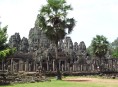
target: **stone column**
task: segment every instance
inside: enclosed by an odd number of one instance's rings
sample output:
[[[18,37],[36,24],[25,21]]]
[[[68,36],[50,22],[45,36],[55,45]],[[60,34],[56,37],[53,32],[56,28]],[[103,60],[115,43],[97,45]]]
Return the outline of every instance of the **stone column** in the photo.
[[[67,67],[67,61],[65,59],[65,72],[67,69],[66,70]]]
[[[26,64],[27,70],[25,71],[29,71],[29,62],[28,59],[26,63],[28,64]]]
[[[22,71],[23,69],[23,61],[21,60],[19,60],[19,70]]]
[[[69,71],[70,70],[69,63],[67,63],[67,71]]]
[[[112,58],[111,70],[113,71],[113,60]]]
[[[75,71],[75,64],[73,64],[73,65],[72,68],[73,66],[73,71]]]
[[[13,72],[13,59],[11,59],[11,72]]]
[[[42,61],[40,61],[40,65],[42,69]]]
[[[53,60],[53,71],[55,71],[55,60]]]
[[[12,62],[13,64],[12,65],[13,69],[12,67],[13,71],[14,73],[14,67],[15,69],[14,65],[15,65],[14,61]]]
[[[18,63],[16,63],[16,72],[18,72]]]
[[[61,61],[59,61],[59,71],[61,67]]]
[[[2,60],[2,70],[4,70],[4,60]]]
[[[38,64],[35,64],[35,70],[34,71],[38,70]]]
[[[37,65],[36,67],[36,62],[34,60],[33,67],[33,71],[34,71],[38,70],[36,69]]]
[[[25,71],[27,71],[27,63],[25,61]]]
[[[31,64],[29,62],[28,66],[29,68],[28,70],[30,73],[31,69]]]
[[[19,71],[21,71],[21,62],[20,64],[21,61],[19,59]]]
[[[64,64],[62,64],[62,69],[60,70],[64,71]]]
[[[49,61],[47,61],[47,71],[49,71]]]

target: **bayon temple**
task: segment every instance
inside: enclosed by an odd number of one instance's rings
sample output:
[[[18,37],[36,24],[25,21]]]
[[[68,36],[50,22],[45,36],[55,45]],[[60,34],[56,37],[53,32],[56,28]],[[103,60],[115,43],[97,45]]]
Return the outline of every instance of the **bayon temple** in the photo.
[[[23,71],[30,72],[34,72],[38,69],[39,65],[41,67],[43,71],[48,72],[56,72],[55,55],[55,46],[51,41],[47,39],[44,33],[35,25],[35,27],[30,29],[28,38],[23,37],[22,40],[19,33],[16,33],[10,37],[9,41],[9,45],[11,48],[16,47],[17,51],[14,55],[9,56],[5,61],[1,63],[1,69],[8,69],[8,66],[11,72],[16,72]],[[58,45],[58,54],[59,64],[59,68],[61,72],[95,72],[99,71],[98,69],[98,65],[100,64],[102,68],[103,71],[118,71],[118,61],[117,59],[107,58],[106,60],[106,58],[100,61],[96,58],[92,58],[95,56],[90,56],[90,55],[87,51],[85,43],[83,41],[78,44],[79,43],[75,42],[73,43],[70,37],[65,37],[65,39],[59,42]]]

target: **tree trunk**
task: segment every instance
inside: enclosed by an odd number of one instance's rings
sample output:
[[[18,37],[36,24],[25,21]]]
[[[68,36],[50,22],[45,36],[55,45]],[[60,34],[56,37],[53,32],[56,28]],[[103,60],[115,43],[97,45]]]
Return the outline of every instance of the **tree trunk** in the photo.
[[[58,43],[57,43],[55,48],[56,58],[55,60],[57,73],[57,78],[55,79],[59,80],[62,80],[61,73],[59,69],[59,65],[58,52]]]
[[[99,59],[100,57],[99,64],[99,68],[101,74],[102,71],[102,65],[101,67],[102,63],[102,57],[100,55]]]

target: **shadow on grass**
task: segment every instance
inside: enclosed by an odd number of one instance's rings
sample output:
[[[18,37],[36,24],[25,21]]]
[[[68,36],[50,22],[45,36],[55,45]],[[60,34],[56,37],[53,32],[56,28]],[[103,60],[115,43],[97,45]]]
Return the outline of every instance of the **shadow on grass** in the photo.
[[[8,82],[0,82],[0,87],[6,86],[4,87],[8,86],[11,86],[12,84]]]

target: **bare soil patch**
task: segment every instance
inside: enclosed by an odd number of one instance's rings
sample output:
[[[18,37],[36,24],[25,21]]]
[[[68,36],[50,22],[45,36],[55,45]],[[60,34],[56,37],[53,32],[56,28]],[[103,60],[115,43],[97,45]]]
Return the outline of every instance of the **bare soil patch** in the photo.
[[[76,82],[86,82],[91,80],[63,80],[65,81]]]
[[[90,78],[86,77],[88,78],[84,77],[80,77],[76,78],[78,77],[74,78],[73,77],[71,78],[72,77],[67,78],[69,77],[63,79],[64,81],[75,82],[87,82],[100,83],[118,83],[118,79],[109,79],[95,78]]]

